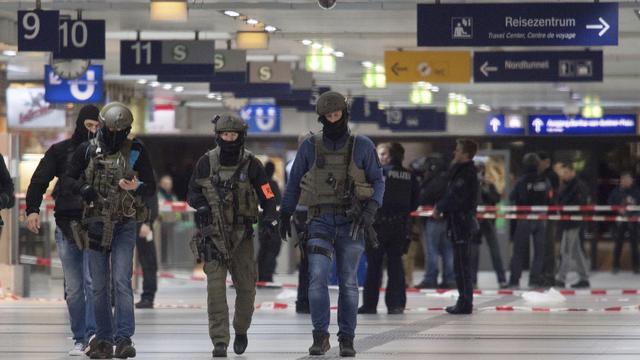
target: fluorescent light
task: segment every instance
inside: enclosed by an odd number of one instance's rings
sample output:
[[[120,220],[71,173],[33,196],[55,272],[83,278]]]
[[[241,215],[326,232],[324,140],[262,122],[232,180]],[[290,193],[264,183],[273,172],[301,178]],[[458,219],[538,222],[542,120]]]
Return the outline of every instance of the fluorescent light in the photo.
[[[14,50],[5,50],[1,53],[5,56],[7,56],[12,57],[17,55],[17,52]]]
[[[150,14],[151,20],[156,21],[179,22],[186,22],[188,13],[186,0],[178,1],[154,1],[152,0],[150,4]]]
[[[345,56],[345,54],[341,51],[336,51],[332,54],[336,57],[337,57],[341,58]]]
[[[364,61],[361,63],[363,67],[367,68],[371,68],[373,67],[373,63],[370,61]]]
[[[160,82],[154,81],[150,83],[150,86],[155,88],[156,87],[157,87],[161,84],[159,83]]]
[[[145,79],[139,79],[137,82],[137,84],[143,85],[147,83],[147,80]]]
[[[322,50],[322,54],[327,55],[329,55],[333,53],[334,51],[334,49],[329,47],[323,47]]]
[[[207,98],[212,99],[213,99],[217,96],[216,95],[215,93],[209,93],[207,96]]]
[[[376,72],[379,73],[384,73],[385,70],[383,65],[377,64],[375,67]]]
[[[448,96],[449,99],[453,99],[456,98],[457,94],[456,96],[456,93],[449,93]]]
[[[161,87],[166,90],[170,90],[172,87],[172,85],[170,84],[165,84]]]
[[[316,49],[320,49],[324,46],[318,43],[313,43],[312,46],[312,48]]]
[[[236,17],[240,16],[240,13],[237,12],[232,10],[226,10],[225,9],[224,14],[231,17]]]
[[[180,92],[184,91],[184,87],[182,86],[178,86],[174,88],[175,93],[176,92]]]
[[[438,86],[433,86],[433,84],[430,88],[430,91],[435,92],[437,93],[440,90]]]
[[[490,112],[492,110],[490,106],[486,104],[482,104],[478,105],[478,110],[486,112]]]
[[[250,25],[255,25],[259,23],[259,21],[255,19],[251,18],[250,18],[246,20],[246,23]]]
[[[303,45],[308,46],[312,44],[312,41],[308,39],[305,39],[301,41]]]
[[[274,32],[278,30],[275,26],[270,25],[266,25],[268,26],[265,26],[265,31],[270,32]]]

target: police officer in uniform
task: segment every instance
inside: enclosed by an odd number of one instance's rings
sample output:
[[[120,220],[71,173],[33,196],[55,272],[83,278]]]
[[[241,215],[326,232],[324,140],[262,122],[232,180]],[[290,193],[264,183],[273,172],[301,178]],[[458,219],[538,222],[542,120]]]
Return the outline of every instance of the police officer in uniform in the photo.
[[[137,234],[137,223],[147,220],[148,212],[142,199],[155,193],[155,178],[147,151],[139,140],[128,138],[133,120],[132,112],[122,103],[112,102],[103,107],[99,114],[101,126],[97,137],[80,145],[74,154],[65,177],[74,191],[79,192],[85,203],[82,218],[82,227],[72,223],[72,231],[82,237],[89,250],[89,266],[94,290],[96,331],[95,343],[90,343],[91,349],[88,355],[92,358],[101,359],[114,357],[121,358],[136,357],[136,351],[131,340],[135,326],[132,283],[133,255]],[[115,313],[112,312],[111,283],[115,286],[114,297]],[[115,354],[112,345],[115,340]]]
[[[377,209],[383,204],[384,182],[382,171],[374,145],[367,137],[351,135],[348,126],[349,115],[345,97],[337,92],[324,92],[318,99],[316,109],[324,131],[306,138],[299,148],[290,174],[281,208],[281,237],[291,236],[291,218],[299,199],[301,204],[308,206],[308,233],[306,243],[310,279],[308,293],[313,329],[313,344],[309,349],[310,355],[323,355],[330,349],[328,328],[330,320],[330,300],[328,288],[328,278],[333,256],[336,256],[337,270],[339,274],[338,335],[341,356],[354,357],[356,352],[353,346],[359,297],[356,272],[360,257],[364,249],[364,230],[369,233],[368,239],[375,240],[371,233]]]
[[[385,295],[385,302],[389,314],[402,314],[406,305],[406,291],[402,256],[408,245],[408,231],[410,212],[416,209],[418,203],[419,187],[414,175],[408,170],[402,166],[404,155],[404,149],[400,143],[383,143],[377,148],[385,180],[385,189],[383,205],[378,211],[374,225],[380,244],[376,249],[366,246],[367,261],[368,265],[363,295],[363,304],[357,313],[364,314],[376,314],[382,277],[384,257],[386,253],[388,277]]]
[[[434,205],[433,216],[437,218],[444,218],[447,223],[447,236],[453,244],[455,276],[459,295],[456,305],[447,307],[446,311],[451,314],[471,314],[473,307],[473,290],[469,252],[469,245],[478,230],[478,224],[476,218],[476,213],[479,185],[477,177],[477,171],[472,160],[478,149],[477,143],[468,139],[458,139],[454,155],[453,164],[449,171],[449,179],[445,195]]]
[[[204,270],[207,276],[207,306],[209,322],[209,335],[214,346],[213,357],[226,357],[230,337],[229,330],[229,310],[227,305],[226,288],[227,271],[231,274],[236,291],[235,310],[233,325],[235,331],[234,350],[235,354],[243,354],[248,344],[247,333],[250,325],[254,309],[256,273],[256,263],[254,259],[253,232],[253,225],[258,219],[258,204],[263,210],[262,227],[270,227],[277,232],[277,218],[275,196],[269,184],[269,180],[260,161],[248,150],[244,147],[247,126],[242,119],[231,115],[221,115],[214,118],[217,147],[204,154],[198,161],[190,181],[187,202],[197,210],[196,220],[202,234],[203,244],[196,244],[213,250],[208,253],[195,253],[196,257],[205,261]],[[212,225],[211,233],[204,233],[205,225]]]
[[[513,252],[511,263],[511,270],[509,288],[518,288],[523,266],[525,261],[525,251],[529,244],[529,239],[533,237],[534,256],[530,272],[529,287],[536,287],[541,286],[544,261],[546,236],[546,220],[526,220],[517,220],[514,237]],[[539,171],[539,165],[540,159],[536,153],[528,153],[522,158],[525,172],[523,176],[518,179],[510,195],[511,202],[517,206],[549,205],[553,196],[552,186],[547,177]]]

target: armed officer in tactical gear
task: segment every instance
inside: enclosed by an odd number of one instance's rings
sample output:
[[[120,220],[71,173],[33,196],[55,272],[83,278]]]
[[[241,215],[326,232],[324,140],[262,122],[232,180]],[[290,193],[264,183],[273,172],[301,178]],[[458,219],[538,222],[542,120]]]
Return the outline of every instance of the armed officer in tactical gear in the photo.
[[[199,261],[205,261],[204,270],[207,276],[209,334],[214,346],[213,357],[226,357],[229,340],[229,314],[226,295],[226,284],[227,270],[231,274],[236,291],[235,310],[233,325],[235,331],[234,350],[236,354],[243,354],[248,344],[247,334],[251,321],[254,308],[256,273],[256,264],[254,258],[253,234],[252,225],[258,221],[258,204],[263,210],[261,227],[270,227],[272,231],[277,231],[277,217],[275,196],[269,184],[269,180],[261,163],[244,146],[247,126],[243,120],[235,116],[224,115],[214,118],[217,147],[204,154],[198,161],[194,172],[189,183],[188,202],[197,211],[196,216],[198,231],[192,242],[192,250]]]
[[[469,252],[469,245],[479,228],[476,218],[476,213],[479,185],[476,169],[472,160],[478,149],[477,143],[468,139],[458,139],[453,162],[448,174],[448,183],[445,194],[434,206],[433,215],[436,218],[444,217],[447,224],[447,236],[453,244],[455,276],[459,295],[456,305],[447,307],[446,311],[451,314],[471,314],[473,307],[473,290]]]
[[[72,226],[72,232],[83,239],[84,246],[89,249],[89,266],[93,284],[95,304],[96,334],[95,340],[90,343],[91,348],[88,355],[94,359],[136,357],[136,351],[131,340],[135,327],[132,284],[133,255],[137,234],[137,222],[146,221],[148,213],[142,199],[155,193],[156,186],[151,163],[146,150],[140,140],[128,138],[133,120],[132,112],[123,103],[113,102],[106,105],[99,113],[100,129],[96,138],[82,144],[76,150],[70,163],[65,178],[73,190],[81,195],[85,203],[81,226]],[[112,282],[115,288],[114,295],[115,313],[112,312],[111,287]],[[115,340],[115,354],[112,345]]]
[[[368,233],[370,241],[376,241],[375,234],[371,231],[377,209],[382,205],[384,190],[384,179],[374,145],[368,137],[352,135],[348,128],[349,115],[345,96],[329,90],[318,98],[316,109],[323,127],[323,132],[306,138],[300,146],[292,167],[281,207],[281,237],[291,236],[291,217],[298,203],[308,206],[308,228],[305,253],[308,257],[310,283],[308,291],[310,309],[313,325],[313,344],[309,349],[310,355],[323,355],[330,349],[328,328],[330,320],[330,308],[328,286],[328,276],[333,256],[335,256],[339,275],[338,334],[341,356],[356,356],[353,346],[359,297],[356,275],[359,259],[364,249],[364,233]]]
[[[400,143],[380,143],[377,148],[379,157],[382,164],[385,181],[385,189],[383,206],[378,210],[374,226],[380,241],[380,246],[375,249],[369,246],[366,247],[368,265],[363,295],[363,304],[357,313],[364,314],[376,314],[382,280],[383,264],[386,254],[387,260],[388,279],[385,294],[385,301],[389,314],[403,314],[406,304],[406,294],[405,279],[402,256],[409,245],[408,240],[408,224],[410,217],[410,212],[418,207],[419,186],[415,177],[411,172],[401,165],[404,158],[404,148]]]

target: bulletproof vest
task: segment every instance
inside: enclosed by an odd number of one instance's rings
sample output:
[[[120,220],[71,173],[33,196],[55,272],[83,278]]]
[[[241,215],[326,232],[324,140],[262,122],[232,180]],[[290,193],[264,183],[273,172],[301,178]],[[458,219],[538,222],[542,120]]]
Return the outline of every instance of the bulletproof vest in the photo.
[[[143,203],[142,199],[131,191],[124,191],[118,184],[119,180],[125,177],[129,172],[133,171],[129,164],[129,156],[132,144],[132,141],[128,139],[124,142],[119,151],[111,154],[105,154],[98,151],[101,146],[97,138],[90,139],[89,153],[90,151],[90,160],[84,174],[87,183],[91,185],[99,196],[95,202],[93,207],[85,207],[85,218],[91,217],[99,215],[106,202],[116,205],[112,218],[119,218],[123,217],[134,218],[138,221],[145,221],[147,210]]]
[[[385,190],[382,209],[381,207],[380,212],[395,211],[399,211],[401,212],[410,211],[412,199],[411,200],[412,193],[411,192],[412,188],[411,173],[407,170],[400,166],[394,166],[384,169],[385,186]]]
[[[550,181],[544,175],[540,175],[528,179],[525,184],[526,190],[526,200],[524,205],[548,205],[553,194],[553,190]]]
[[[350,205],[349,193],[355,186],[356,190],[362,185],[369,186],[366,181],[364,170],[358,168],[353,161],[353,151],[355,147],[355,135],[350,135],[345,146],[337,150],[330,150],[323,143],[322,133],[314,135],[315,149],[315,160],[310,170],[301,179],[301,194],[299,204],[305,206],[316,206],[325,205],[346,206]]]
[[[214,213],[218,209],[222,209],[224,219],[226,223],[232,225],[251,224],[257,221],[259,203],[254,188],[250,181],[248,171],[253,154],[244,148],[240,161],[235,165],[229,166],[224,166],[220,164],[220,146],[207,152],[210,168],[209,178],[196,179],[196,183],[203,187],[203,193]]]

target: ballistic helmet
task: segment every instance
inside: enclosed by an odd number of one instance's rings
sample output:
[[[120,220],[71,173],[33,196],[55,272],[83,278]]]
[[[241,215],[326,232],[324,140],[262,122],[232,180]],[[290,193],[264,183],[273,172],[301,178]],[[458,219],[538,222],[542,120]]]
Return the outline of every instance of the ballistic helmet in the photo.
[[[225,114],[223,115],[216,116],[213,121],[215,125],[215,133],[228,132],[235,132],[243,134],[247,131],[247,125],[244,120],[234,115]]]
[[[321,116],[337,111],[343,111],[347,109],[347,105],[346,98],[338,92],[332,91],[328,91],[319,96],[316,103],[316,112]]]
[[[99,114],[99,121],[106,127],[110,129],[123,130],[131,127],[133,120],[133,116],[131,112],[128,107],[123,104],[119,102],[111,102],[103,107]]]

